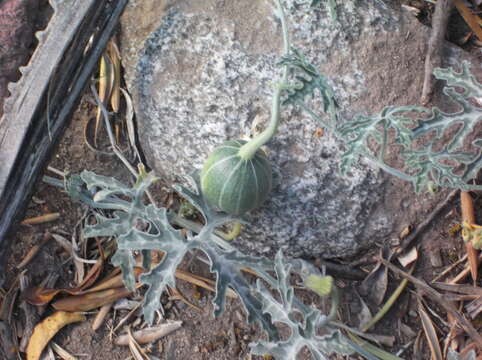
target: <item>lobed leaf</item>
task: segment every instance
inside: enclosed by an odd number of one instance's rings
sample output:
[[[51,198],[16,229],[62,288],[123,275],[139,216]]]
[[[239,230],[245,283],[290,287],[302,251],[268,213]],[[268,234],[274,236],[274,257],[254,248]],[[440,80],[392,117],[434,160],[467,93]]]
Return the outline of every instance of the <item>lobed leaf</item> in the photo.
[[[276,281],[277,285],[272,287],[278,292],[280,298],[279,302],[263,284],[259,279],[257,283],[257,291],[262,299],[263,311],[269,314],[273,322],[283,323],[290,328],[290,336],[285,341],[267,342],[264,341],[256,343],[250,345],[252,354],[259,355],[269,354],[278,359],[295,359],[300,350],[306,346],[311,352],[314,358],[318,360],[327,360],[329,355],[335,352],[342,355],[351,355],[353,352],[353,348],[339,331],[325,326],[326,335],[317,335],[317,331],[319,327],[324,321],[324,316],[317,310],[306,306],[300,307],[296,306],[293,287],[289,284],[289,277],[291,269],[291,264],[285,262],[282,253],[278,252],[275,259],[274,267],[277,277]],[[299,321],[293,316],[295,312],[301,313],[303,317],[303,321]]]

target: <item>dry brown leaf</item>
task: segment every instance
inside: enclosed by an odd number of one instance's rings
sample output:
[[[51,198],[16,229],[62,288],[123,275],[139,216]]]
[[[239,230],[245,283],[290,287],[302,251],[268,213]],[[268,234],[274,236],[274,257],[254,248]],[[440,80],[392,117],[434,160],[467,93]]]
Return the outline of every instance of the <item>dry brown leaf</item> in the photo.
[[[388,272],[386,267],[382,266],[380,262],[379,262],[362,283],[360,287],[360,292],[363,296],[367,297],[377,305],[381,304],[385,295],[387,289],[388,279]],[[386,257],[382,250],[380,256],[384,258],[388,258]]]
[[[31,287],[26,290],[23,295],[24,299],[29,303],[36,306],[47,304],[57,295],[61,293],[64,293],[72,295],[77,295],[95,291],[94,289],[86,290],[95,283],[102,272],[104,267],[104,256],[102,248],[99,245],[99,250],[101,255],[90,269],[78,287],[70,289],[49,289],[41,287]]]
[[[178,329],[182,326],[182,321],[172,321],[167,323],[137,331],[132,334],[133,338],[140,344],[145,344],[153,342],[169,334]],[[115,341],[115,345],[127,346],[129,343],[129,338],[128,334],[124,334],[119,336]]]
[[[482,41],[482,22],[481,18],[477,15],[472,13],[472,11],[466,6],[462,0],[454,0],[454,3],[461,16],[462,16],[467,24],[471,29],[480,41]]]
[[[116,288],[123,287],[124,285],[119,269],[115,269],[114,271],[117,275],[113,276],[109,275],[103,280],[99,282],[99,284],[87,290],[85,293],[93,292],[97,292],[103,290],[111,289]],[[133,271],[136,279],[137,280],[140,274],[141,274],[145,271],[139,267],[134,267]]]
[[[443,360],[442,352],[436,332],[432,322],[428,314],[424,309],[423,305],[419,299],[418,302],[418,310],[422,324],[423,329],[431,352],[431,356],[432,360]]]
[[[26,353],[27,353],[27,360],[39,360],[43,350],[56,333],[65,326],[71,323],[78,322],[86,320],[85,316],[79,313],[72,313],[59,311],[45,319],[36,326],[29,342]]]
[[[100,307],[106,304],[131,295],[133,292],[123,287],[124,288],[119,288],[104,290],[98,292],[69,296],[52,303],[52,305],[56,310],[65,311],[89,311]],[[138,284],[137,287],[138,288],[143,284]]]
[[[357,316],[359,320],[359,324],[358,329],[363,329],[366,325],[372,321],[373,317],[369,308],[362,298],[358,293],[359,292],[355,292],[357,295],[361,304],[361,309]]]

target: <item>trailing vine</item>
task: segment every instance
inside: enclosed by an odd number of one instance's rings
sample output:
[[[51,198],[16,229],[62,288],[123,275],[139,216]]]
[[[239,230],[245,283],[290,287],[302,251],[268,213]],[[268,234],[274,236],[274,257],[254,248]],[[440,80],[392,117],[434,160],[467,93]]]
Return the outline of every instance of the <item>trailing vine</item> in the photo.
[[[470,180],[475,179],[479,170],[482,166],[482,139],[477,138],[468,145],[468,140],[473,134],[474,127],[482,120],[482,107],[478,102],[482,97],[482,86],[470,72],[470,64],[464,61],[460,73],[452,69],[436,69],[433,74],[437,79],[446,81],[444,92],[460,109],[451,113],[444,112],[437,107],[429,108],[417,106],[387,106],[380,113],[372,115],[356,115],[352,120],[344,119],[340,115],[333,91],[329,87],[325,78],[298,51],[293,51],[292,55],[283,58],[282,63],[290,68],[297,76],[294,84],[288,87],[288,94],[284,103],[288,105],[298,106],[327,129],[346,146],[340,165],[341,172],[346,174],[361,156],[374,166],[413,184],[417,192],[434,186],[456,188],[467,190],[482,190],[482,185],[469,184]],[[307,96],[316,96],[315,89],[320,92],[323,103],[323,111],[329,114],[328,120],[307,106],[304,100]],[[390,146],[398,146],[402,149],[400,153],[405,166],[404,168],[394,168],[388,161],[387,151]],[[473,151],[467,151],[462,148],[472,144]],[[446,136],[451,137],[447,143]],[[458,92],[455,87],[462,89]]]

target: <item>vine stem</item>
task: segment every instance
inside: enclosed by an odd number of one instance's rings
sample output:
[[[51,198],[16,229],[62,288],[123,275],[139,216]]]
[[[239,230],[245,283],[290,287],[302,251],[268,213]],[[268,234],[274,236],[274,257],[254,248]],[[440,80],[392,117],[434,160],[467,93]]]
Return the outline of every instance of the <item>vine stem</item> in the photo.
[[[271,115],[271,119],[267,128],[260,134],[241,147],[238,154],[242,159],[247,160],[252,159],[259,148],[271,139],[278,129],[280,118],[280,104],[281,94],[287,82],[288,74],[288,66],[284,64],[281,80],[276,86],[273,96]],[[276,0],[276,3],[278,12],[278,16],[281,22],[283,38],[283,55],[285,56],[289,54],[289,47],[290,45],[287,24],[283,7],[280,0]]]
[[[414,183],[416,182],[416,178],[405,173],[386,164],[380,159],[368,153],[359,154],[362,156],[370,163],[376,167],[380,168],[389,174],[402,179],[406,181]],[[335,126],[330,123],[325,121],[301,101],[297,101],[296,104],[309,114],[312,118],[321,123],[321,125],[327,128],[332,131],[333,135],[340,140],[345,141],[340,135],[337,130]]]

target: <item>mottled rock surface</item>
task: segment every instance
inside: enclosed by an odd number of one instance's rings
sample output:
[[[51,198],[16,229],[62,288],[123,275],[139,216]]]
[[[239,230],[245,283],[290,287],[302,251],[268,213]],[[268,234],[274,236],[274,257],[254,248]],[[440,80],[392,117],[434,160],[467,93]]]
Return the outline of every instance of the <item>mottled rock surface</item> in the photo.
[[[259,0],[224,1],[219,0],[165,2],[147,14],[143,9],[150,2],[132,1],[124,16],[122,46],[127,82],[134,99],[141,144],[150,166],[169,182],[182,181],[182,177],[200,168],[211,149],[225,141],[252,134],[254,122],[262,128],[269,118],[273,82],[277,80],[280,72],[276,65],[282,46],[280,27],[269,1]],[[289,107],[284,109],[278,134],[267,144],[267,151],[281,178],[270,199],[262,208],[248,215],[249,224],[236,242],[243,248],[258,253],[272,253],[281,248],[287,255],[334,257],[349,256],[386,238],[392,231],[402,197],[386,200],[386,187],[380,173],[360,163],[348,177],[341,176],[337,170],[343,146],[325,131],[320,137],[319,125],[300,110]],[[396,9],[377,2],[346,0],[338,4],[338,22],[332,22],[323,7],[309,8],[310,1],[285,0],[292,44],[301,50],[311,62],[329,77],[345,116],[349,117],[356,113],[373,113],[390,104],[417,104],[421,87],[427,31],[413,20],[408,20]],[[309,106],[319,112],[321,103],[315,99]],[[409,184],[405,184],[402,193],[411,191]]]

